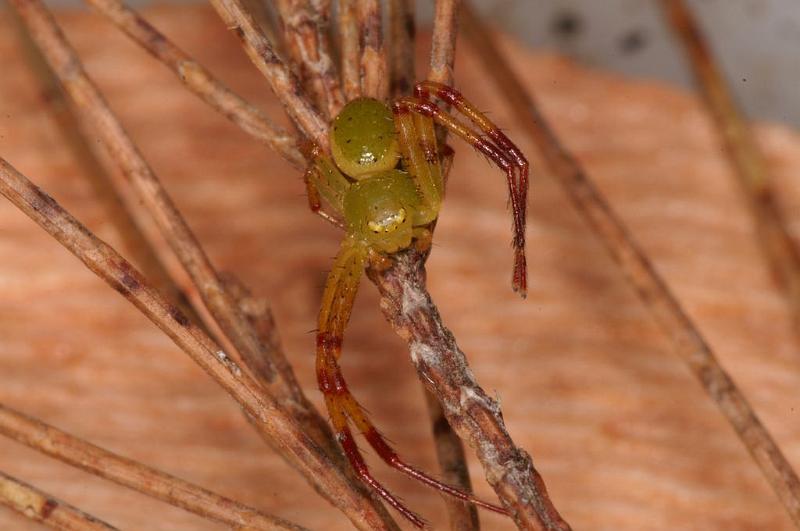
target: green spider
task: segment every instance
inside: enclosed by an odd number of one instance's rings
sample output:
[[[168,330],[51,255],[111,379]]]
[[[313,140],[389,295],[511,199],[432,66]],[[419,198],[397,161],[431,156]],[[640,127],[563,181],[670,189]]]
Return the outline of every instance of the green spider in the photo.
[[[352,422],[382,459],[389,465],[442,492],[493,511],[508,515],[505,509],[479,500],[468,494],[440,482],[402,461],[377,430],[350,392],[338,365],[345,326],[349,320],[360,279],[367,263],[388,268],[392,254],[415,245],[422,250],[429,248],[431,241],[430,225],[437,219],[444,193],[445,179],[453,154],[448,146],[439,151],[433,124],[439,124],[477,149],[506,172],[513,218],[515,255],[512,286],[524,298],[526,290],[526,270],[524,243],[528,164],[521,152],[504,134],[457,91],[445,85],[427,81],[415,85],[414,97],[399,98],[389,106],[375,99],[361,98],[350,101],[334,119],[330,135],[331,157],[317,147],[312,148],[312,163],[305,175],[309,201],[312,210],[345,230],[346,234],[326,282],[318,322],[316,368],[317,376],[336,435],[349,461],[360,478],[417,527],[424,527],[424,521],[405,506],[372,477],[357,446],[348,422]],[[472,121],[476,130],[447,114],[433,102],[432,95],[446,102]],[[331,215],[321,210],[323,199],[336,214]]]

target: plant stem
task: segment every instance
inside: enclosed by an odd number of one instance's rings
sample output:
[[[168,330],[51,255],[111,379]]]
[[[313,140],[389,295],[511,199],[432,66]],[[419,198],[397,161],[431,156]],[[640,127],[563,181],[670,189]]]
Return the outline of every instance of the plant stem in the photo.
[[[743,394],[720,364],[716,356],[647,257],[580,165],[559,141],[535,102],[499,51],[483,23],[468,6],[464,11],[464,26],[473,48],[484,63],[486,71],[503,91],[514,112],[546,160],[548,172],[558,180],[579,212],[593,229],[612,257],[618,264],[673,345],[675,352],[685,362],[734,429],[789,513],[796,525],[800,526],[800,482],[795,472],[755,413]]]

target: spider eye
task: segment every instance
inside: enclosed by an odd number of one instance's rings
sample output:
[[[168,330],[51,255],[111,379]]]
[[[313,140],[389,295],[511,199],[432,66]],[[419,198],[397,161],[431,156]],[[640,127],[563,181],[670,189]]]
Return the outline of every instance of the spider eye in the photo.
[[[365,165],[374,164],[377,160],[377,158],[373,152],[369,151],[366,151],[362,153],[358,163],[361,165]]]
[[[374,234],[389,233],[394,232],[398,227],[402,225],[406,218],[406,212],[404,208],[400,208],[399,210],[392,212],[377,220],[372,220],[368,221],[367,226]]]

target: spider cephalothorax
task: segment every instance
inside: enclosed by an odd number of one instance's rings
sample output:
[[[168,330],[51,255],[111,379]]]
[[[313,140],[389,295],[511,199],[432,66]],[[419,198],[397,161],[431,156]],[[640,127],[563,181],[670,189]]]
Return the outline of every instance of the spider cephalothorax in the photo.
[[[431,82],[423,82],[415,85],[415,96],[396,100],[389,106],[372,98],[359,98],[348,103],[334,120],[330,135],[331,157],[317,147],[312,150],[313,162],[305,175],[310,205],[313,210],[344,229],[346,234],[327,280],[318,320],[316,368],[319,386],[324,395],[333,426],[350,462],[360,477],[414,524],[422,526],[422,520],[406,508],[371,476],[353,438],[349,422],[353,423],[379,455],[391,466],[441,491],[498,512],[505,513],[504,509],[481,501],[434,479],[403,462],[376,429],[348,389],[338,364],[344,332],[363,270],[368,262],[386,264],[391,254],[415,245],[424,250],[431,245],[430,226],[437,218],[444,193],[445,175],[453,152],[448,146],[438,149],[434,124],[438,124],[468,142],[506,172],[513,214],[513,245],[515,253],[512,287],[524,297],[526,289],[524,243],[525,211],[529,167],[524,156],[500,130],[451,87]],[[431,99],[432,95],[449,103],[474,123],[475,129],[445,113]],[[321,210],[322,200],[335,212],[333,216]]]

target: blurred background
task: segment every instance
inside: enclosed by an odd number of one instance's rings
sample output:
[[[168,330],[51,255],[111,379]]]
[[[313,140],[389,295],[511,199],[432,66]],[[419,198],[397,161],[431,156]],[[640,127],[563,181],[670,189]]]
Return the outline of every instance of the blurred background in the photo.
[[[468,149],[458,148],[458,179],[453,179],[428,270],[432,293],[483,386],[502,401],[504,417],[516,440],[535,457],[555,501],[577,529],[651,530],[676,529],[789,531],[793,526],[736,437],[661,335],[645,309],[552,179],[538,179],[531,197],[531,296],[523,305],[508,288],[508,219],[505,190]],[[560,51],[597,70],[593,72],[514,48],[527,65],[523,72],[563,137],[634,233],[793,462],[800,463],[800,354],[786,305],[754,243],[753,225],[703,110],[688,93],[623,80],[607,71],[690,86],[682,55],[665,28],[654,0],[474,0],[486,17],[534,49]],[[0,200],[0,375],[0,400],[101,445],[317,529],[345,529],[347,524],[248,429],[236,406],[168,339],[6,202]],[[162,177],[217,265],[238,275],[259,294],[269,295],[296,373],[316,404],[322,405],[314,378],[313,333],[322,285],[341,236],[308,213],[300,176],[186,91],[163,68],[99,18],[64,13],[67,33],[150,161]],[[800,126],[797,52],[800,48],[800,0],[690,0],[750,116]],[[87,173],[47,111],[49,101],[21,56],[13,31],[0,32],[0,151],[112,244],[124,245],[85,177]],[[436,467],[422,395],[404,343],[385,324],[374,289],[365,286],[347,333],[346,374],[377,422],[411,461],[429,471]],[[212,529],[209,523],[46,459],[0,437],[1,468],[128,529]],[[282,116],[278,104],[224,25],[207,9],[154,9],[153,22],[270,116]],[[776,126],[758,129],[788,217],[800,228],[800,135]],[[463,53],[458,76],[474,101],[513,129],[512,115],[473,57]],[[430,518],[443,517],[438,497],[410,482],[398,481],[371,460],[410,505]],[[479,495],[492,499],[477,461],[469,458]],[[22,530],[19,519],[0,511],[0,529]],[[499,516],[483,515],[486,530],[511,529]],[[430,0],[420,1],[421,19],[430,21]]]
[[[657,0],[473,0],[475,6],[491,21],[529,46],[559,51],[589,65],[634,76],[665,80],[690,87],[690,76],[680,53],[663,23]],[[796,0],[688,0],[721,62],[739,102],[752,118],[781,122],[800,128],[800,3]],[[418,0],[418,12],[423,25],[431,20],[432,4],[431,0]],[[51,5],[82,5],[81,0],[52,0]],[[129,0],[134,5],[148,4],[150,0]],[[189,3],[203,0],[178,0]]]
[[[529,46],[557,50],[575,58],[586,64],[639,77],[655,78],[690,86],[690,75],[681,53],[664,23],[656,0],[472,0],[485,16]],[[739,101],[751,117],[800,125],[800,3],[796,0],[688,0],[716,54]],[[425,0],[418,3],[421,12],[429,19],[431,2]]]

